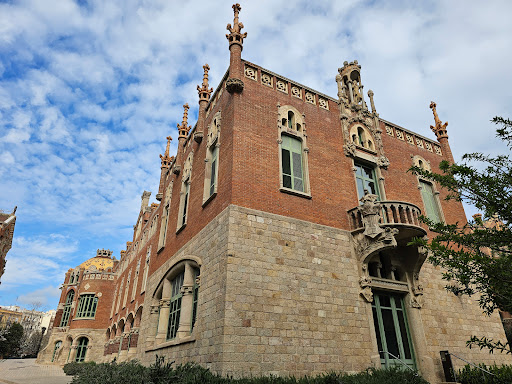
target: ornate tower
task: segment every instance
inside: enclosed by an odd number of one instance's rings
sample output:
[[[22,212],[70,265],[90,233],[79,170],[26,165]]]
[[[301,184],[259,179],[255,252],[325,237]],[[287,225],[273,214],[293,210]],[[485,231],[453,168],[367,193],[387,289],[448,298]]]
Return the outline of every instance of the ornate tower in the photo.
[[[203,65],[204,70],[203,81],[202,85],[197,87],[199,98],[199,107],[197,127],[194,136],[194,140],[199,143],[201,142],[203,137],[204,131],[204,126],[206,114],[206,108],[209,101],[211,93],[213,92],[213,88],[209,88],[208,77],[208,72],[210,68],[208,64]]]
[[[338,69],[338,73],[335,78],[337,83],[340,114],[345,144],[344,149],[346,155],[355,158],[364,153],[373,157],[375,164],[383,168],[387,168],[389,161],[385,156],[381,136],[382,131],[380,128],[378,114],[376,111],[373,97],[374,95],[373,91],[369,90],[368,95],[370,100],[371,110],[370,112],[365,101],[363,91],[364,87],[361,78],[361,67],[356,59],[352,62],[344,62],[343,67]]]
[[[176,164],[174,168],[174,174],[179,174],[180,173],[183,154],[183,147],[188,136],[191,127],[188,124],[188,113],[189,107],[188,103],[183,105],[184,110],[183,115],[183,119],[181,124],[176,124],[179,132],[178,142],[178,146],[176,160]]]
[[[225,36],[229,42],[230,58],[229,77],[226,86],[229,93],[239,93],[243,91],[244,85],[243,81],[241,80],[242,76],[242,70],[241,53],[243,49],[243,39],[247,36],[247,32],[241,34],[241,30],[244,28],[243,23],[239,22],[239,13],[242,7],[238,3],[233,5],[234,15],[234,22],[232,27],[231,24],[227,24],[227,29],[230,33]]]
[[[435,133],[437,139],[440,144],[442,149],[445,156],[450,162],[454,162],[453,156],[449,145],[447,131],[448,122],[442,123],[438,116],[436,109],[437,105],[434,101],[431,101],[430,106],[428,106],[432,109],[434,116],[435,126],[430,126],[431,130]]]
[[[169,156],[170,143],[172,140],[171,136],[167,136],[167,144],[166,149],[164,155],[160,155],[161,163],[161,173],[159,187],[156,197],[157,201],[161,201],[163,194],[163,190],[165,182],[165,177],[171,165],[174,158],[173,156]]]

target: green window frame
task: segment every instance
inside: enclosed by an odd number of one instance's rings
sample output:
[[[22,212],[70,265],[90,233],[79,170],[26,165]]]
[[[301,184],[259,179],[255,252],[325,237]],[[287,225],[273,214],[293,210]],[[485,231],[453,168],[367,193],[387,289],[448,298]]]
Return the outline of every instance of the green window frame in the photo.
[[[213,144],[211,151],[211,156],[210,183],[209,196],[211,196],[214,194],[217,181],[218,159],[218,149],[216,145],[217,144]]]
[[[379,192],[378,181],[376,175],[375,168],[371,166],[359,163],[354,163],[356,170],[355,174],[357,187],[358,199],[361,199],[364,195],[365,188],[368,192],[368,193],[373,194],[378,196],[378,200],[381,200],[380,191]]]
[[[177,332],[179,327],[181,311],[181,306],[183,294],[181,289],[183,285],[184,279],[184,270],[179,275],[174,278],[171,283],[172,287],[170,302],[170,308],[168,325],[167,334],[167,340],[170,340],[176,338]]]
[[[187,214],[188,204],[189,192],[190,186],[189,181],[188,179],[184,181],[185,185],[185,189],[183,205],[183,212],[181,220],[181,226],[184,226],[186,223]]]
[[[54,348],[52,356],[51,362],[54,362],[55,356],[57,351],[60,347],[62,344],[62,340],[61,342],[60,340],[56,342]]]
[[[438,203],[437,204],[436,198],[432,184],[421,180],[420,181],[421,192],[425,208],[425,213],[427,217],[435,223],[441,223],[441,214]]]
[[[416,369],[413,347],[410,333],[407,318],[403,297],[397,294],[392,294],[380,292],[376,292],[372,306],[375,330],[377,339],[378,349],[382,366],[388,367],[393,366],[401,366],[400,362],[390,354],[394,355],[411,368]]]
[[[193,296],[192,316],[191,323],[191,332],[192,332],[196,321],[197,315],[197,311],[198,299],[199,289],[198,278],[200,275],[200,270],[196,268],[194,270],[194,275]]]
[[[98,298],[93,294],[85,294],[80,296],[78,308],[76,318],[94,318],[98,302]]]
[[[74,290],[71,290],[67,295],[63,311],[63,313],[59,327],[64,327],[68,325],[70,316],[72,303],[74,298],[74,294],[75,294]]]
[[[86,356],[88,343],[89,341],[87,337],[84,337],[80,338],[78,343],[76,355],[75,362],[84,362]]]
[[[282,135],[281,152],[282,170],[282,181],[283,187],[295,190],[300,192],[304,192],[304,184],[302,148],[302,144],[301,140],[286,135]]]

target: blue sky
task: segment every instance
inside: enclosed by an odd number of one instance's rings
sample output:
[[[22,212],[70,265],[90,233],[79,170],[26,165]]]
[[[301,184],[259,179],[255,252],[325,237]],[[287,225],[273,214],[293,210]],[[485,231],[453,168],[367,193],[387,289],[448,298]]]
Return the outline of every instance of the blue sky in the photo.
[[[230,1],[112,1],[30,0],[0,2],[0,209],[7,211],[18,205],[14,240],[0,288],[0,304],[29,306],[36,301],[49,310],[56,307],[65,270],[95,255],[97,248],[110,248],[117,257],[131,237],[143,190],[153,191],[152,202],[158,188],[160,159],[169,133],[175,139],[170,150],[174,152],[177,137],[176,124],[181,121],[183,103],[190,103],[191,126],[196,122],[198,97],[195,85],[202,83],[202,64],[210,64],[210,84],[215,88],[230,63],[225,26],[233,17]],[[459,160],[463,153],[478,151],[494,154],[507,150],[494,137],[494,127],[488,122],[494,115],[512,116],[512,70],[512,25],[508,20],[512,10],[510,1],[348,1],[302,1],[242,1],[241,19],[248,34],[242,55],[246,59],[331,96],[336,96],[335,74],[344,61],[357,59],[362,66],[363,85],[375,92],[375,105],[381,117],[431,138],[430,124],[434,124],[429,102],[436,101],[441,120],[449,122],[448,131],[454,157]],[[476,213],[469,206],[467,214]]]

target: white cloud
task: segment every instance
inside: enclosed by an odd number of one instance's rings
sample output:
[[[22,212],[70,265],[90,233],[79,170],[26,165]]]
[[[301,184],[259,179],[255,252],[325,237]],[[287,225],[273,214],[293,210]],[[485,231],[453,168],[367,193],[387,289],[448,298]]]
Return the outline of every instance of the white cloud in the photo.
[[[35,309],[40,311],[44,311],[50,309],[55,309],[49,306],[50,302],[56,300],[60,297],[61,292],[58,286],[54,286],[50,285],[21,295],[17,299],[19,304],[24,306],[29,309]]]

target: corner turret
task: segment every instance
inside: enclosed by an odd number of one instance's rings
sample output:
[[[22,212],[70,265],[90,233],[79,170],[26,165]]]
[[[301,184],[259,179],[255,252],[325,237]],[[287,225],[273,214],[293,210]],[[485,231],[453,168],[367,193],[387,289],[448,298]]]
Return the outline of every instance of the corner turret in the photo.
[[[234,19],[233,26],[230,24],[227,25],[227,29],[230,33],[225,36],[229,42],[230,58],[229,77],[226,84],[226,88],[229,93],[242,93],[244,86],[242,79],[242,68],[241,53],[243,49],[243,39],[247,37],[247,33],[242,33],[241,31],[244,27],[243,23],[239,22],[239,13],[241,10],[241,5],[237,3],[232,6],[234,13]]]
[[[161,201],[163,194],[163,190],[165,182],[166,175],[171,165],[174,158],[173,156],[169,156],[170,144],[172,137],[168,135],[167,140],[167,144],[166,149],[164,155],[160,155],[161,163],[161,173],[159,187],[158,192],[156,196],[156,201]]]
[[[177,175],[180,173],[183,153],[182,149],[188,136],[188,134],[191,128],[188,124],[188,113],[189,107],[188,103],[182,105],[184,109],[182,123],[177,125],[178,130],[179,134],[178,141],[178,147],[176,159],[176,163],[174,167],[173,172]]]
[[[443,153],[448,160],[453,163],[454,161],[452,153],[449,145],[447,131],[448,122],[442,123],[438,116],[436,109],[437,105],[434,101],[431,101],[429,108],[432,109],[434,116],[435,126],[430,126],[431,130],[435,133],[437,139],[441,146]]]
[[[201,142],[203,137],[204,131],[204,126],[206,114],[206,108],[209,101],[211,93],[213,92],[213,88],[209,88],[208,76],[208,72],[210,68],[208,64],[203,65],[204,73],[202,86],[197,86],[198,93],[199,97],[199,106],[197,127],[194,136],[194,140],[199,143]]]

